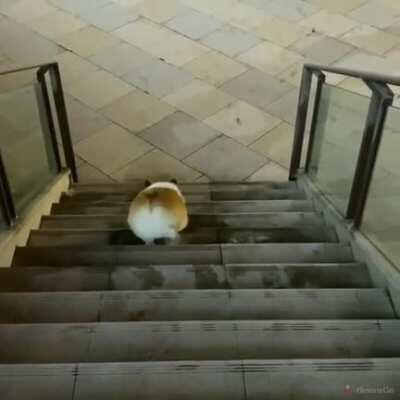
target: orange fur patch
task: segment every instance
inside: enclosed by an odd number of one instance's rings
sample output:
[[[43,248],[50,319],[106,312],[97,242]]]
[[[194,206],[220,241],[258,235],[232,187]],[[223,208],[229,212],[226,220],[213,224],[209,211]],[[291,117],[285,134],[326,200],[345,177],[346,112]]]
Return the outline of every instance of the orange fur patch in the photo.
[[[131,207],[135,209],[140,209],[143,207],[149,207],[150,211],[154,207],[161,207],[168,211],[172,215],[173,215],[176,222],[176,229],[178,233],[187,227],[188,223],[188,217],[187,208],[185,202],[178,194],[175,190],[164,188],[156,188],[152,189],[146,190],[138,194],[134,200]]]

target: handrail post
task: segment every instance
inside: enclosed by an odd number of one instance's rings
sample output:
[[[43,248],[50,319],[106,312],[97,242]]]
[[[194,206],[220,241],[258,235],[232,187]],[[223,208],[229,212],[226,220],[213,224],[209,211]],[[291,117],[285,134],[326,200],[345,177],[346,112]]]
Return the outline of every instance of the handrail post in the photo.
[[[393,98],[393,93],[389,87],[385,84],[365,80],[365,83],[369,86],[372,91],[372,95],[370,103],[362,141],[360,148],[357,162],[346,215],[346,219],[353,219],[355,227],[359,227],[367,199],[371,180],[382,135],[388,107],[392,104]]]
[[[13,226],[15,222],[16,218],[16,211],[13,199],[10,185],[7,177],[5,165],[3,161],[2,155],[0,150],[0,208],[7,225],[9,226]]]
[[[306,155],[305,172],[309,171],[315,138],[315,133],[317,125],[319,113],[321,97],[322,93],[322,89],[326,79],[326,75],[319,71],[314,73],[317,77],[317,85],[315,94],[314,105],[311,124],[310,129],[308,145],[307,153]]]
[[[304,65],[302,74],[300,90],[297,111],[294,134],[294,138],[289,173],[289,180],[296,180],[298,171],[300,164],[306,124],[309,98],[311,87],[312,75],[312,71]]]
[[[52,87],[60,129],[62,142],[65,154],[66,163],[71,172],[71,175],[74,182],[78,182],[78,177],[77,170],[73,148],[66,108],[60,73],[59,68],[57,63],[49,65],[49,69],[52,83]]]
[[[45,79],[45,74],[48,69],[46,66],[38,68],[40,69],[37,72],[37,79],[40,86],[41,91],[41,95],[39,100],[40,114],[45,113],[47,125],[42,128],[46,129],[51,141],[54,156],[58,171],[59,173],[61,170],[61,162],[56,133],[54,122],[52,115],[50,100],[48,91]]]

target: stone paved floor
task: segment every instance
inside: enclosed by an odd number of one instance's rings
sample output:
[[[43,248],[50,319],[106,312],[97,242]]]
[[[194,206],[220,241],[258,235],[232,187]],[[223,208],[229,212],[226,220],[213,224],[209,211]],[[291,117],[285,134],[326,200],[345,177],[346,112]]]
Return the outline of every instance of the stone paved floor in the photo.
[[[60,62],[81,181],[122,181],[146,177],[156,179],[174,177],[181,181],[286,179],[291,145],[301,65],[305,61],[367,69],[400,75],[400,0],[0,0],[0,69],[5,70],[17,66],[52,60]],[[350,79],[341,80],[336,77],[331,82],[344,88],[364,93],[364,86]]]

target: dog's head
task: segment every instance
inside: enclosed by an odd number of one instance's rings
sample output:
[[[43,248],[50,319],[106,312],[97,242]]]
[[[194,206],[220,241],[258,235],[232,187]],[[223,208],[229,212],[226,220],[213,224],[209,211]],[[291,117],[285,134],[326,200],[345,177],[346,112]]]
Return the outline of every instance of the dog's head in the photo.
[[[145,181],[145,188],[153,184],[154,183],[149,180],[147,178]],[[174,183],[173,184],[177,185],[178,183],[176,179],[172,179],[168,182]]]

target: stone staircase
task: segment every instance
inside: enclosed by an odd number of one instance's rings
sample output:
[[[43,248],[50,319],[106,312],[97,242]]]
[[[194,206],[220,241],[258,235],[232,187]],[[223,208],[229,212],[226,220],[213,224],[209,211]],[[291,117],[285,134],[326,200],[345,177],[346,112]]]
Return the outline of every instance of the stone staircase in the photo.
[[[143,184],[76,185],[53,206],[51,215],[42,218],[40,229],[32,231],[27,246],[16,249],[12,268],[0,270],[0,399],[5,400],[51,399],[190,400],[343,399],[363,388],[387,388],[385,399],[400,399],[400,325],[387,292],[373,285],[366,266],[356,261],[348,244],[339,242],[336,233],[314,209],[312,201],[292,182],[181,185],[189,204],[190,224],[178,246],[142,246],[127,228],[126,219],[129,203]]]

